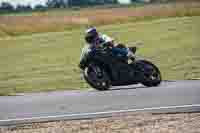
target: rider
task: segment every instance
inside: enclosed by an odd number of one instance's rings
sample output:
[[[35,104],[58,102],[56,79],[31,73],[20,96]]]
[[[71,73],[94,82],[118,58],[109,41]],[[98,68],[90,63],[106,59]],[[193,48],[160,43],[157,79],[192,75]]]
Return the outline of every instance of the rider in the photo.
[[[112,49],[113,54],[118,55],[124,56],[130,58],[128,59],[134,58],[134,53],[126,47],[120,48],[116,46],[115,47],[114,40],[115,39],[113,39],[108,36],[107,35],[98,33],[98,30],[97,32],[96,28],[93,27],[86,30],[85,41],[86,39],[86,41],[89,45],[91,49],[96,49],[104,47],[106,45],[110,46]]]

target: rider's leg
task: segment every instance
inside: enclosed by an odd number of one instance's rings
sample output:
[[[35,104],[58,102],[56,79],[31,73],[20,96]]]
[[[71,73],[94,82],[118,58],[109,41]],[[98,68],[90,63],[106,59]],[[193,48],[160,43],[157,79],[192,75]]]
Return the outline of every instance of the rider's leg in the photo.
[[[117,56],[118,55],[127,56],[128,54],[128,49],[127,48],[123,48],[113,47],[112,49],[112,53]]]
[[[117,56],[117,55],[121,55],[129,58],[130,59],[135,57],[135,54],[130,50],[128,49],[130,48],[123,48],[113,47],[112,50],[113,54]]]

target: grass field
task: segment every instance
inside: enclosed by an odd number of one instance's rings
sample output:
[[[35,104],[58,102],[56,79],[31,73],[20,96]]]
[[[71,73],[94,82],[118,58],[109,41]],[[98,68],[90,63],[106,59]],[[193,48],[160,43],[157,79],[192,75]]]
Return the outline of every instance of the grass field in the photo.
[[[5,15],[0,15],[0,36],[14,36],[25,35],[34,33],[55,32],[67,31],[77,29],[81,27],[85,27],[89,25],[101,25],[118,24],[130,22],[135,22],[154,19],[170,17],[196,16],[200,16],[200,1],[195,1],[193,0],[189,2],[176,2],[164,4],[150,4],[138,6],[134,6],[118,8],[102,8],[104,9],[98,8],[97,9],[91,8],[85,8],[78,11],[68,10],[69,9],[47,11],[45,12],[36,12],[24,14],[24,13]]]
[[[80,52],[84,42],[83,37],[84,29],[82,28],[71,31],[37,34],[14,37],[4,37],[0,39],[0,95],[7,95],[13,93],[33,92],[44,91],[63,90],[72,89],[87,88],[87,84],[81,79],[80,72],[77,66],[79,59]],[[139,48],[138,54],[150,59],[151,60],[160,67],[164,79],[183,79],[200,78],[200,53],[199,55],[200,47],[200,37],[199,39],[200,31],[200,16],[193,17],[172,18],[150,21],[146,22],[119,24],[103,26],[99,26],[100,31],[104,32],[114,37],[117,41],[128,43],[137,41],[141,41],[145,44]]]

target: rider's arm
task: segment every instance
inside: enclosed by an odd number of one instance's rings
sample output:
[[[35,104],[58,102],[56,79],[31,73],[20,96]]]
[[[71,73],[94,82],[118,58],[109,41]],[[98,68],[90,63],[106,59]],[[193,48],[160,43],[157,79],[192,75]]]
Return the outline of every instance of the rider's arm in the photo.
[[[114,39],[104,34],[102,34],[101,37],[104,41],[104,43],[102,44],[108,45],[112,47],[114,46]]]

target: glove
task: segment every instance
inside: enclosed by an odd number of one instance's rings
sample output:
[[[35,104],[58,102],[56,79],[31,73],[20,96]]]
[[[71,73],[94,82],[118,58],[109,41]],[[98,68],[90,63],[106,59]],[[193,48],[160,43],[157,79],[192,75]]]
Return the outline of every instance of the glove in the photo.
[[[135,60],[135,55],[132,51],[128,50],[128,52],[127,57],[132,60]]]

